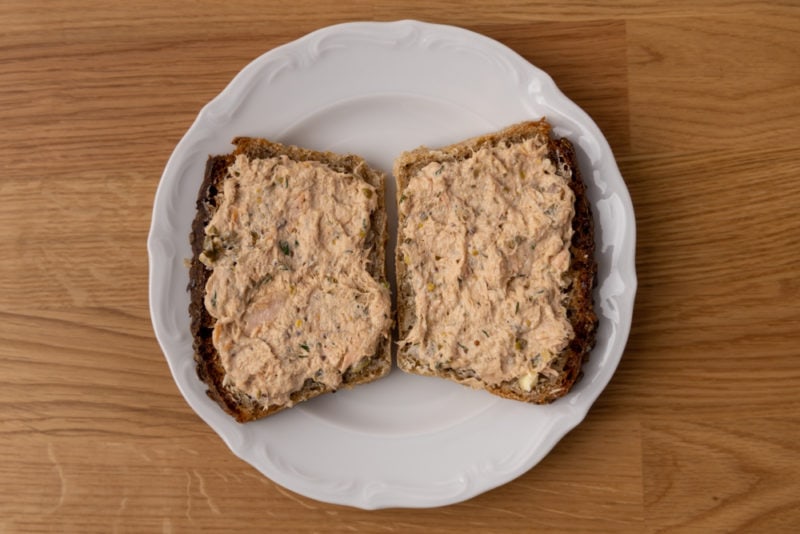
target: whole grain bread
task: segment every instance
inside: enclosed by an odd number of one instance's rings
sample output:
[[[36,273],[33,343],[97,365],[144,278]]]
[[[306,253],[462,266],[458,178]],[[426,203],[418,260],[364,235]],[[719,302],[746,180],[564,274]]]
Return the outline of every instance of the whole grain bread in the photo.
[[[422,168],[433,162],[459,161],[469,157],[482,147],[517,143],[532,137],[540,137],[547,145],[548,157],[555,165],[560,175],[566,178],[574,196],[573,235],[569,249],[571,256],[569,268],[565,275],[566,283],[562,296],[568,320],[572,327],[573,335],[564,350],[556,356],[550,365],[557,372],[557,376],[540,376],[529,392],[525,391],[515,379],[498,384],[481,383],[481,378],[469,367],[434,366],[420,358],[416,345],[403,343],[417,320],[414,303],[415,297],[408,266],[400,256],[399,247],[396,262],[398,296],[397,303],[399,349],[397,356],[398,367],[407,372],[444,378],[475,387],[480,387],[498,396],[534,403],[548,403],[566,394],[580,376],[582,363],[587,359],[594,344],[598,320],[593,307],[592,294],[596,276],[594,253],[593,219],[584,184],[580,175],[573,146],[568,139],[551,139],[550,134],[551,126],[543,119],[513,125],[498,132],[474,138],[439,149],[420,148],[403,154],[396,159],[393,171],[397,181],[398,210],[410,181]],[[400,215],[398,243],[402,242],[403,219]]]
[[[314,151],[257,138],[238,137],[233,140],[236,149],[230,154],[209,157],[196,203],[197,209],[190,236],[192,251],[189,281],[191,330],[198,376],[208,387],[207,394],[239,422],[255,420],[282,410],[289,406],[273,404],[264,405],[255,398],[224,384],[225,371],[212,341],[215,320],[205,307],[204,301],[206,284],[212,271],[199,260],[204,249],[205,229],[219,205],[223,182],[228,174],[228,170],[238,155],[244,155],[249,159],[264,159],[284,155],[295,161],[310,161],[322,163],[335,171],[348,174],[373,186],[377,192],[378,208],[372,213],[368,222],[364,244],[368,251],[368,269],[374,279],[385,285],[385,251],[387,239],[387,222],[384,202],[385,178],[383,174],[373,169],[359,156]],[[348,368],[342,375],[341,387],[347,388],[374,380],[387,374],[391,368],[390,336],[388,331],[371,357],[363,358]],[[309,376],[301,388],[291,394],[291,405],[334,390]]]

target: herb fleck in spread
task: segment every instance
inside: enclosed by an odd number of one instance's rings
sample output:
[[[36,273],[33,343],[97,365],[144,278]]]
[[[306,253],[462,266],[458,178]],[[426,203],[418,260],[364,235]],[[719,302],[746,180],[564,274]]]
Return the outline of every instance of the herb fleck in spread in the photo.
[[[251,160],[240,154],[228,170],[217,210],[206,228],[205,247],[199,259],[213,271],[207,281],[205,307],[216,320],[212,339],[225,371],[224,383],[255,397],[261,404],[291,404],[290,393],[300,389],[308,378],[335,388],[341,383],[343,373],[352,366],[359,367],[374,354],[390,322],[390,298],[388,289],[368,272],[369,250],[365,225],[378,206],[376,189],[348,174],[339,173],[318,162],[296,162],[284,156]]]
[[[491,385],[516,380],[520,388],[529,392],[539,376],[556,372],[548,366],[574,335],[563,303],[564,275],[569,268],[574,196],[566,178],[558,175],[555,165],[548,159],[545,139],[530,139],[516,144],[482,148],[463,160],[430,163],[411,177],[399,205],[401,224],[398,237],[398,255],[406,263],[414,295],[413,311],[416,320],[403,343],[414,346],[418,358],[433,368],[468,368],[475,371],[476,381]]]

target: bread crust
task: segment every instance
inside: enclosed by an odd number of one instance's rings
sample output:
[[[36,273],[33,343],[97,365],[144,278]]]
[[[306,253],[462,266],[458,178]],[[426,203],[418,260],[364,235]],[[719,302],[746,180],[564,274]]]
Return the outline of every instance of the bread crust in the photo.
[[[296,161],[318,161],[337,171],[351,174],[376,188],[378,207],[371,216],[365,246],[370,248],[369,273],[377,280],[385,284],[385,252],[388,235],[386,213],[384,201],[385,179],[383,174],[371,168],[358,156],[321,152],[250,137],[238,137],[233,140],[235,148],[231,155],[209,156],[196,204],[196,215],[191,228],[190,239],[192,250],[188,289],[190,293],[189,315],[198,377],[208,386],[207,394],[240,423],[265,417],[289,407],[275,404],[264,406],[245,394],[223,386],[224,370],[219,355],[211,342],[215,320],[207,311],[204,303],[206,282],[212,272],[198,259],[202,253],[206,227],[218,206],[218,196],[228,168],[241,153],[251,159],[262,159],[284,155]],[[341,387],[349,387],[374,380],[387,374],[391,368],[390,338],[387,330],[386,337],[381,340],[374,355],[365,362],[358,362],[343,373]],[[300,389],[291,394],[292,403],[296,403],[336,390],[308,378]]]
[[[542,376],[530,392],[523,391],[516,379],[494,385],[482,383],[483,389],[502,397],[538,404],[549,403],[566,394],[580,377],[582,364],[587,360],[595,343],[598,320],[593,305],[593,291],[597,270],[594,254],[594,233],[592,212],[586,193],[586,187],[580,175],[573,145],[566,139],[553,139],[549,136],[551,128],[546,119],[515,124],[497,132],[470,139],[439,149],[418,148],[403,154],[395,161],[393,172],[397,182],[397,196],[398,210],[404,192],[415,173],[432,162],[457,161],[468,158],[472,153],[485,146],[494,146],[500,143],[516,143],[532,137],[544,136],[548,143],[548,156],[563,176],[569,175],[568,184],[574,194],[574,216],[572,222],[573,235],[570,247],[571,259],[569,268],[565,275],[567,283],[563,293],[568,319],[572,326],[574,334],[567,347],[555,357],[552,367],[558,370],[558,376],[550,380]],[[475,380],[481,380],[472,369],[465,368],[432,368],[416,357],[411,346],[400,344],[397,355],[398,367],[406,372],[444,378],[475,387]],[[398,294],[397,305],[398,337],[401,341],[406,338],[415,321],[414,294],[406,264],[399,256],[395,258]],[[404,224],[400,219],[398,229]]]

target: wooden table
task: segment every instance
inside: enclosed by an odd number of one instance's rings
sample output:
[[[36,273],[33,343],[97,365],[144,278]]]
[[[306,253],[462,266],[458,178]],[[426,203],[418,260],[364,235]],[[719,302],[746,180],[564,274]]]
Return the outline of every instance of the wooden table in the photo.
[[[0,318],[0,531],[114,531],[411,532],[600,531],[787,532],[800,525],[800,94],[800,10],[797,6],[738,2],[654,2],[556,4],[414,1],[401,8],[363,0],[272,2],[127,2],[111,7],[87,0],[48,2],[5,0],[0,6],[0,194]],[[632,195],[638,222],[637,268],[640,282],[631,336],[619,370],[582,425],[568,435],[541,464],[511,483],[464,503],[439,509],[364,511],[319,503],[281,489],[231,453],[219,437],[192,412],[176,388],[153,333],[148,312],[148,263],[145,245],[154,193],[167,158],[202,106],[254,57],[322,26],[352,20],[393,20],[401,17],[456,24],[498,39],[550,73],[566,94],[591,114],[609,139]]]

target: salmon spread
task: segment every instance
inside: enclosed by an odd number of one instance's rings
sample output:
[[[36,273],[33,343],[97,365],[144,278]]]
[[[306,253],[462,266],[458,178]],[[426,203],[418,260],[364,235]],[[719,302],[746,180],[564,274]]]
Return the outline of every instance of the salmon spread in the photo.
[[[413,295],[413,326],[401,344],[414,346],[415,356],[432,369],[471,369],[474,373],[472,382],[490,385],[512,383],[529,392],[540,376],[557,376],[558,371],[550,367],[558,353],[564,350],[573,336],[564,301],[565,275],[570,266],[570,247],[575,197],[566,177],[558,175],[555,164],[549,159],[546,139],[536,138],[513,144],[505,143],[480,148],[464,159],[430,163],[412,175],[399,201],[398,259],[404,262]]]
[[[212,339],[225,372],[223,385],[242,391],[263,405],[293,405],[290,396],[310,379],[336,389],[348,368],[356,371],[365,366],[390,328],[391,303],[389,289],[369,273],[370,216],[378,209],[378,190],[350,174],[340,173],[319,162],[293,160],[285,156],[251,160],[240,154],[228,170],[214,215],[205,228],[205,241],[200,260],[213,271],[206,282],[204,306],[215,320]]]

